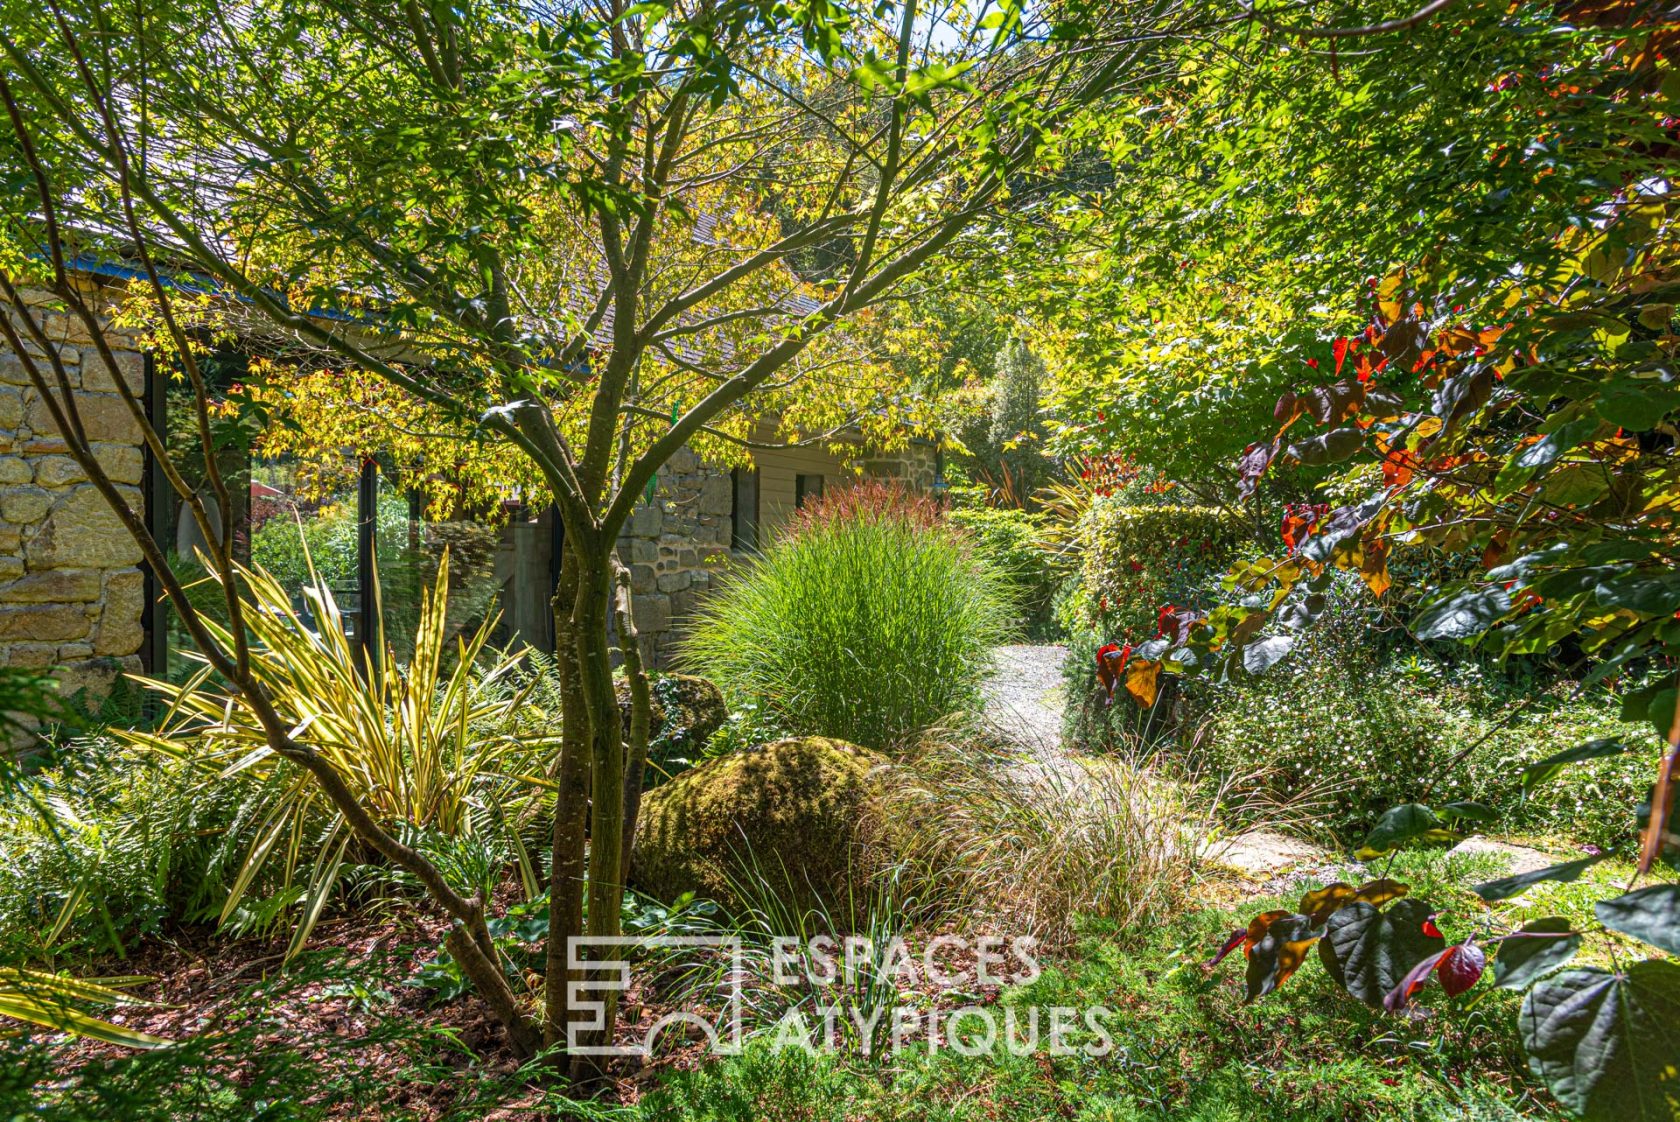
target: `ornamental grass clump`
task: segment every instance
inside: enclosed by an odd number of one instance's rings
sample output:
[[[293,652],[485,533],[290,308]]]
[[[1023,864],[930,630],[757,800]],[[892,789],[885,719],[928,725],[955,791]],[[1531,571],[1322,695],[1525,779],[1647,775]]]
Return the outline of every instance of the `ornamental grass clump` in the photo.
[[[681,656],[696,671],[716,681],[735,703],[755,703],[788,733],[833,736],[877,750],[894,751],[937,723],[975,711],[993,647],[1009,639],[1011,614],[1005,580],[971,550],[966,536],[946,522],[937,504],[880,483],[846,489],[804,510],[768,551],[733,579],[699,612],[683,641]]]

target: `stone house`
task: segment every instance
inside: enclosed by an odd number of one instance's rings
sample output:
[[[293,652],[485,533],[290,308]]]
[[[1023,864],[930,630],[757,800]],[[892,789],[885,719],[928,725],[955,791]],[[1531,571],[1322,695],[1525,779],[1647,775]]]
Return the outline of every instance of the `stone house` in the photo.
[[[55,668],[63,691],[102,694],[119,673],[165,673],[169,662],[168,626],[155,582],[121,522],[75,464],[16,355],[0,350],[0,666]],[[896,478],[917,489],[937,486],[940,464],[932,442],[914,442],[898,453],[876,455],[863,448],[845,460],[820,447],[796,446],[756,452],[755,468],[731,471],[683,450],[660,471],[652,502],[638,505],[619,548],[632,573],[636,619],[651,665],[668,666],[674,629],[733,563],[751,555],[802,503],[850,477]],[[174,502],[116,386],[78,321],[50,313],[44,326],[57,343],[96,453],[136,513],[144,513],[160,542],[172,541],[160,496]],[[505,619],[506,637],[552,650],[552,629],[546,608],[556,570],[552,512],[514,513],[497,532],[493,577]],[[133,336],[112,335],[119,375],[145,405],[154,426],[162,429],[163,381]]]

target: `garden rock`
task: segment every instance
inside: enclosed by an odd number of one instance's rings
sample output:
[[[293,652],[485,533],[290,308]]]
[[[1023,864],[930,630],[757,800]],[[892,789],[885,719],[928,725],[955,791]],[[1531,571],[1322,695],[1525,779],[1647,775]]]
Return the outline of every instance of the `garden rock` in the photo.
[[[1497,840],[1481,835],[1475,835],[1465,839],[1448,851],[1447,857],[1490,855],[1504,861],[1507,866],[1504,875],[1515,876],[1537,871],[1554,865],[1566,859],[1535,849]]]
[[[866,845],[872,834],[873,803],[887,762],[882,756],[846,742],[818,737],[786,739],[710,760],[649,793],[643,803],[633,848],[631,884],[666,902],[689,890],[734,910],[760,901],[742,898],[734,889],[744,881],[762,880],[779,900],[796,908],[839,907],[867,882],[872,860]]]

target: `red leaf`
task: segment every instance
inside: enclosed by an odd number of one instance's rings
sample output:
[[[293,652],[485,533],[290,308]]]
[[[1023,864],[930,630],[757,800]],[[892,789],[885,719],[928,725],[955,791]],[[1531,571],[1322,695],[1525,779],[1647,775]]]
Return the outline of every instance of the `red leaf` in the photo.
[[[1124,669],[1131,652],[1130,644],[1109,643],[1101,647],[1096,654],[1097,670],[1098,678],[1111,702],[1120,674]]]
[[[1245,499],[1252,496],[1258,484],[1260,477],[1265,473],[1277,450],[1277,444],[1253,443],[1246,448],[1239,462],[1239,494]]]
[[[1445,991],[1449,996],[1456,997],[1473,987],[1482,975],[1486,964],[1486,954],[1481,948],[1471,943],[1465,943],[1449,949],[1436,968]]]
[[[1384,998],[1383,1005],[1391,1013],[1411,1003],[1416,993],[1424,987],[1437,966],[1458,948],[1452,947],[1431,955],[1418,962]],[[1425,928],[1426,932],[1434,925],[1426,921]]]
[[[1289,912],[1282,910],[1272,910],[1253,917],[1247,926],[1233,932],[1217,954],[1203,965],[1209,970],[1240,945],[1243,949],[1245,956],[1251,952],[1253,947],[1266,933],[1271,924],[1278,919],[1288,916]]]
[[[1335,361],[1335,374],[1340,377],[1349,347],[1349,340],[1343,336],[1335,340],[1333,344],[1333,354]]]
[[[1422,926],[1422,930],[1425,935],[1434,938],[1444,938],[1444,937],[1432,919],[1424,919]]]

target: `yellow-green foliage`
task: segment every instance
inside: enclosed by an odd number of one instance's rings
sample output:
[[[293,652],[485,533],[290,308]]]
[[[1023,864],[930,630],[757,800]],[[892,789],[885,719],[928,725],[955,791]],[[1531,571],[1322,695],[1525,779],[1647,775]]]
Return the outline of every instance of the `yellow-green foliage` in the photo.
[[[881,756],[845,742],[816,736],[779,741],[712,759],[649,793],[642,807],[634,848],[631,879],[638,888],[667,901],[688,890],[731,907],[739,904],[734,885],[761,878],[788,890],[789,901],[800,907],[836,905],[850,898],[852,885],[865,883],[868,859],[863,845],[876,789],[875,771],[886,763]]]
[[[1078,618],[1063,621],[1072,630],[1094,629],[1106,640],[1139,642],[1155,636],[1159,610],[1165,605],[1201,607],[1209,589],[1219,586],[1214,576],[1231,562],[1246,528],[1234,514],[1215,507],[1172,505],[1127,506],[1110,500],[1098,500],[1087,513],[1080,528],[1082,593],[1073,608]]]
[[[446,553],[431,592],[423,593],[413,657],[401,664],[381,629],[373,638],[384,653],[375,671],[366,673],[360,649],[348,639],[339,609],[324,581],[303,590],[312,612],[308,621],[297,611],[289,592],[264,569],[241,570],[245,619],[252,641],[250,669],[297,743],[315,752],[336,770],[359,803],[385,828],[431,831],[452,838],[473,833],[476,819],[509,819],[531,812],[529,776],[538,773],[551,748],[538,738],[523,740],[510,730],[526,709],[529,688],[515,692],[504,684],[518,669],[515,652],[487,652],[495,617],[488,617],[471,637],[446,637],[449,567]],[[308,885],[288,956],[300,950],[333,891],[343,862],[356,856],[350,826],[308,775],[273,752],[261,721],[244,696],[225,689],[207,665],[186,684],[143,680],[171,705],[158,731],[129,730],[116,733],[123,743],[200,765],[211,787],[241,775],[262,784],[267,796],[256,814],[261,824],[227,896],[220,921],[232,919],[270,861],[279,861],[288,890],[295,874],[304,873]],[[206,625],[226,651],[235,648],[231,633],[211,621]],[[311,836],[319,837],[312,868],[305,870]]]

